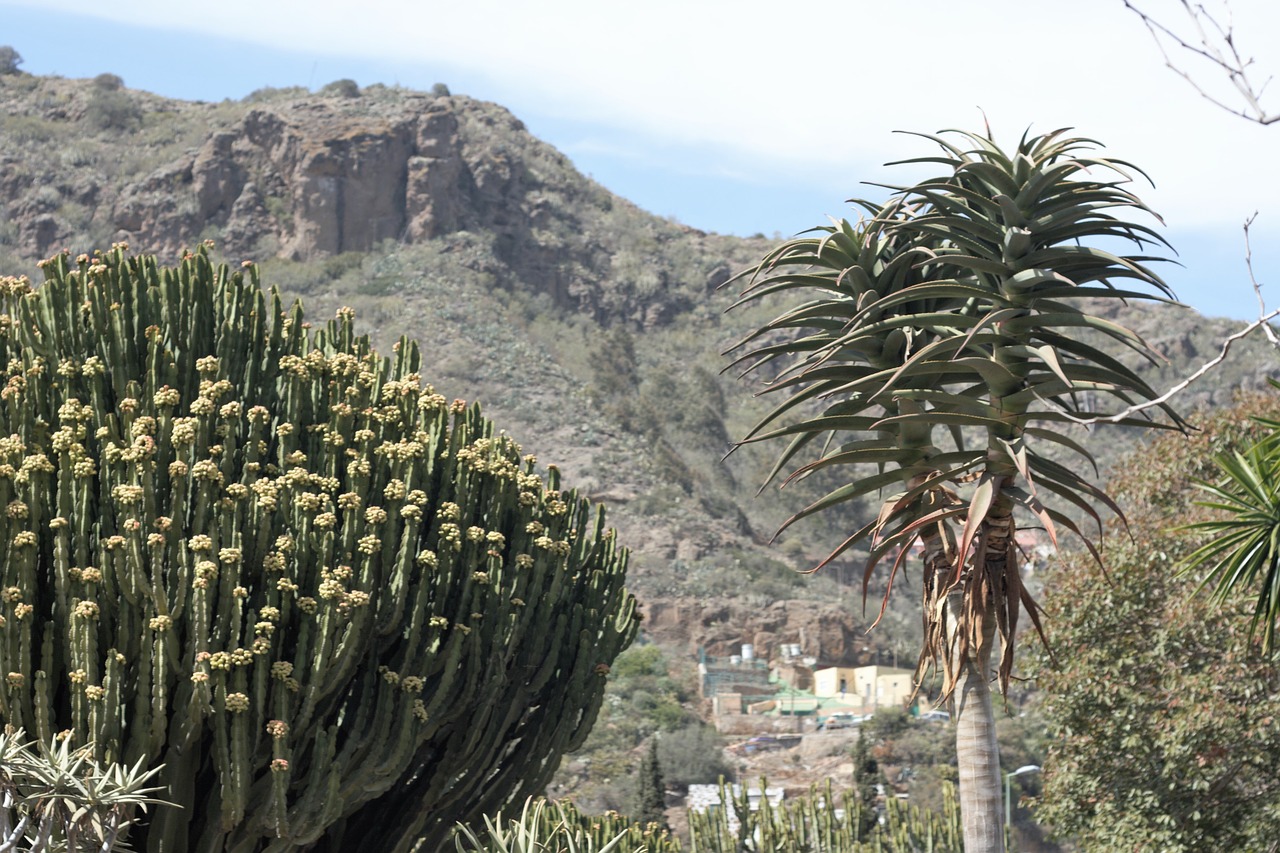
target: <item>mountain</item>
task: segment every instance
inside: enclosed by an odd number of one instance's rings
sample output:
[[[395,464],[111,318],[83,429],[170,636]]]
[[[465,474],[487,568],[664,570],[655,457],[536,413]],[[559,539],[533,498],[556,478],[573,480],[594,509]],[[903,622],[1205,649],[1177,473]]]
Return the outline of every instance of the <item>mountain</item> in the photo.
[[[858,601],[860,574],[847,565],[816,579],[794,573],[820,558],[873,509],[859,504],[792,529],[774,546],[767,541],[781,521],[832,483],[819,477],[755,498],[774,450],[749,448],[721,458],[766,408],[750,387],[722,374],[723,352],[778,305],[725,312],[732,295],[716,287],[766,253],[770,241],[705,233],[647,213],[579,173],[564,155],[534,137],[506,109],[437,88],[429,93],[339,81],[314,94],[304,89],[260,90],[241,101],[181,102],[129,89],[112,73],[84,81],[10,73],[0,80],[0,272],[32,274],[36,260],[65,247],[77,252],[118,242],[172,261],[186,245],[209,239],[230,263],[251,257],[263,264],[265,280],[304,300],[313,318],[349,304],[384,351],[404,334],[424,342],[427,379],[448,396],[481,401],[489,414],[545,463],[558,465],[570,482],[606,505],[623,541],[634,549],[633,585],[661,614],[668,634],[693,619],[692,630],[671,634],[692,645],[713,640],[715,652],[768,635],[780,642],[802,642],[793,619],[766,612],[772,602],[788,599]],[[1134,305],[1120,315],[1170,359],[1149,381],[1165,387],[1210,356],[1238,324],[1171,307]],[[1244,341],[1214,378],[1183,397],[1182,408],[1225,403],[1237,387],[1261,387],[1277,360],[1261,342]],[[866,621],[852,614],[843,628],[822,626],[831,654],[851,662],[867,650],[849,639]],[[1099,428],[1079,434],[1106,462],[1135,440],[1122,430]],[[669,602],[676,596],[729,598],[730,605]]]

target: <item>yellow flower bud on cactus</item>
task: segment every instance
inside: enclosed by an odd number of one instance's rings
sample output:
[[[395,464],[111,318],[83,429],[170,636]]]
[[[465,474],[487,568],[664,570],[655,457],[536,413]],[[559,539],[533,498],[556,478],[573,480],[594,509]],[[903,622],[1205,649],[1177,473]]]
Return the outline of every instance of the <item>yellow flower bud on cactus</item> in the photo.
[[[72,616],[78,619],[93,621],[98,618],[100,611],[98,604],[92,601],[85,600],[81,600],[72,607]]]

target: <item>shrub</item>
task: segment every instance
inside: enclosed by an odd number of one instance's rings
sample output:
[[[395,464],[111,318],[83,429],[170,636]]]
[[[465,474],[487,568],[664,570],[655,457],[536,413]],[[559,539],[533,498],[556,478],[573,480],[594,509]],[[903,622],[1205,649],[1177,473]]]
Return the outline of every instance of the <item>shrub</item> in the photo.
[[[667,783],[683,787],[693,784],[708,784],[717,782],[721,778],[733,779],[733,768],[726,759],[724,751],[724,740],[716,729],[698,720],[674,731],[662,735],[658,742],[658,754],[663,776]]]
[[[360,87],[354,80],[343,78],[332,82],[326,85],[320,90],[320,94],[324,96],[330,96],[346,98],[356,98],[360,96]]]
[[[124,87],[124,80],[119,76],[112,73],[103,73],[98,75],[93,79],[92,84],[95,89],[102,91],[118,91]]]
[[[142,110],[129,94],[121,90],[100,89],[95,87],[93,95],[86,107],[84,117],[89,125],[99,131],[129,132],[137,130],[142,124]]]
[[[653,825],[641,826],[614,812],[598,815],[584,815],[570,802],[551,802],[540,799],[526,801],[520,818],[504,819],[502,814],[484,820],[485,830],[481,835],[464,826],[458,826],[454,844],[459,853],[545,853],[569,851],[576,853],[681,853],[681,844],[664,829]]]
[[[22,63],[23,59],[16,49],[8,45],[4,45],[0,47],[0,75],[10,75],[19,73],[19,67]]]
[[[266,86],[255,90],[247,95],[242,100],[246,103],[266,103],[287,98],[300,98],[309,94],[308,88],[301,86],[285,87],[281,88]]]
[[[0,850],[20,850],[36,853],[63,850],[75,853],[112,850],[149,804],[165,803],[150,796],[158,789],[145,786],[159,770],[147,770],[141,767],[102,766],[91,757],[91,747],[72,748],[69,739],[63,739],[60,744],[35,746],[27,742],[21,729],[14,732],[0,732]]]

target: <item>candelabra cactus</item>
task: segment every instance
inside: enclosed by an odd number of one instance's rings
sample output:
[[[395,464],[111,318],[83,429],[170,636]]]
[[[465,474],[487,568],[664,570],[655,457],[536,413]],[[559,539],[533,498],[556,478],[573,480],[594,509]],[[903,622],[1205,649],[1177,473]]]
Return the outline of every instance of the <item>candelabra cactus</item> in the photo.
[[[158,780],[179,808],[164,808],[131,838],[151,851],[328,849],[441,850],[456,821],[472,821],[542,789],[563,753],[581,743],[596,715],[609,662],[632,640],[639,619],[623,585],[627,555],[587,502],[534,474],[534,462],[469,405],[448,401],[420,382],[418,345],[403,339],[386,360],[354,333],[350,310],[311,332],[300,307],[263,294],[254,265],[233,273],[199,249],[171,270],[117,247],[107,254],[46,260],[42,286],[11,278],[0,281],[0,456],[0,618],[0,718],[47,741],[57,735],[94,746],[97,761],[165,764]]]
[[[577,853],[683,853],[679,840],[655,824],[639,825],[614,812],[598,815],[583,815],[570,801],[550,802],[540,799],[527,801],[519,818],[504,819],[503,814],[484,818],[484,831],[478,834],[468,827],[460,825],[455,834],[455,849],[460,853],[544,853],[570,851]]]
[[[719,809],[689,812],[690,853],[742,853],[746,851],[769,851],[773,853],[881,853],[885,851],[934,851],[938,853],[960,853],[963,849],[959,809],[953,785],[942,783],[943,812],[936,813],[893,797],[887,798],[882,811],[864,820],[870,808],[851,790],[836,791],[829,779],[824,786],[811,785],[808,794],[773,805],[763,796],[755,804],[745,788],[732,788],[722,780]],[[454,844],[459,853],[482,853],[577,850],[604,853],[682,853],[682,842],[654,824],[640,826],[617,814],[584,815],[569,802],[552,803],[527,802],[519,819],[485,818],[486,832],[479,834],[466,827],[459,827]],[[767,790],[767,780],[760,779],[759,790]]]
[[[953,786],[943,783],[943,812],[939,814],[888,796],[882,813],[867,829],[862,817],[867,806],[850,790],[835,793],[829,780],[822,789],[812,785],[808,795],[774,805],[763,795],[754,809],[746,789],[731,790],[722,780],[720,798],[725,807],[709,812],[690,812],[691,853],[734,853],[746,849],[776,851],[780,853],[869,853],[883,851],[935,851],[939,853],[960,853],[963,849],[959,810]],[[767,779],[760,779],[759,791],[767,790]]]

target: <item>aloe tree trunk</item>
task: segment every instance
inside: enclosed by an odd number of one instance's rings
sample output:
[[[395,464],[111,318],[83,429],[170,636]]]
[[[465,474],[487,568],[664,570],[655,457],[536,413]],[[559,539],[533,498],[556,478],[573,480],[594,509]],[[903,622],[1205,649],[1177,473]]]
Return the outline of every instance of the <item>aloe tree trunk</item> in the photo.
[[[931,650],[943,650],[948,668],[946,682],[955,684],[951,698],[954,710],[961,818],[966,853],[1003,853],[1002,811],[999,760],[991,686],[993,673],[991,659],[996,639],[995,603],[989,596],[977,620],[965,621],[966,585],[982,582],[971,569],[960,583],[948,586],[953,567],[941,535],[932,533],[922,536],[926,580],[923,605],[926,639],[916,680],[920,679],[933,654]],[[945,619],[932,619],[941,598],[945,598]]]
[[[992,676],[991,653],[995,637],[994,606],[989,604],[984,615],[978,646],[963,663],[957,660],[958,674],[954,697],[960,806],[966,853],[1004,853],[999,761],[991,687]],[[962,605],[963,593],[958,588],[948,596],[948,605],[954,614]]]

